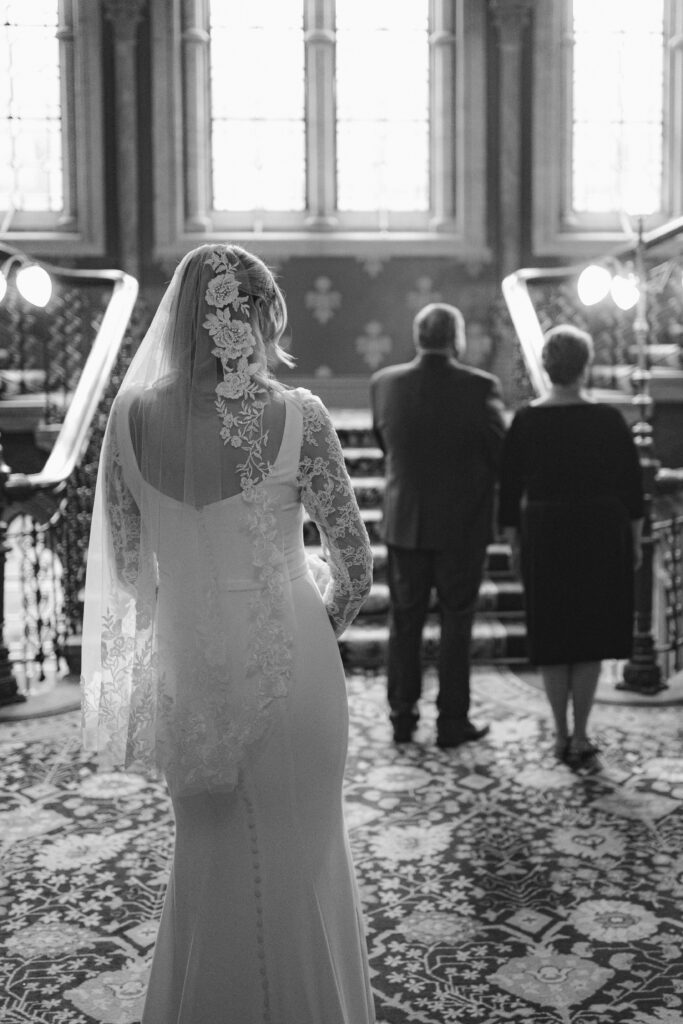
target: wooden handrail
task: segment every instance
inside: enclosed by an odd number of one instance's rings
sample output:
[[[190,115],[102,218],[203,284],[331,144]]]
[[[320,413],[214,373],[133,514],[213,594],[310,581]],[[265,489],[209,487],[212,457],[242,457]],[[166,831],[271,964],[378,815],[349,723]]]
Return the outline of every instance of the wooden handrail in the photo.
[[[138,281],[122,271],[62,270],[40,263],[55,277],[73,282],[78,280],[112,282],[113,288],[107,307],[75,389],[55,443],[43,468],[34,474],[11,473],[5,485],[7,497],[10,501],[23,499],[29,494],[41,491],[57,492],[63,488],[74,469],[87,443],[92,422],[116,361],[138,293]]]

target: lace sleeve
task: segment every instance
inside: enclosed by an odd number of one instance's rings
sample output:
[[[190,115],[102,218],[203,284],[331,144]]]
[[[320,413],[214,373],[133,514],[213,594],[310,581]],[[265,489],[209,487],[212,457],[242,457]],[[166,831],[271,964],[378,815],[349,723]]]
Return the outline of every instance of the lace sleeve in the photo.
[[[109,539],[113,557],[112,561],[118,581],[127,589],[134,588],[137,582],[141,544],[141,519],[138,506],[125,478],[122,461],[119,433],[116,422],[108,433],[104,455],[105,463],[104,486],[109,519]]]
[[[302,400],[303,435],[298,480],[305,510],[320,530],[324,554],[331,568],[331,581],[324,595],[325,604],[336,635],[340,636],[356,616],[371,587],[373,565],[370,544],[345,465],[340,443],[325,407],[315,396],[309,395]]]

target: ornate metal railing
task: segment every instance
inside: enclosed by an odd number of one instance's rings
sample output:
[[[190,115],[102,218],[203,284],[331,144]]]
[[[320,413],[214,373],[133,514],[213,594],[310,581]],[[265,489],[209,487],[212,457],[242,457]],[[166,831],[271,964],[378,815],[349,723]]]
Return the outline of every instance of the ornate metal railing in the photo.
[[[42,677],[50,665],[58,672],[65,662],[77,669],[82,596],[93,493],[99,452],[110,403],[129,360],[131,319],[138,289],[135,279],[118,270],[70,270],[44,265],[53,280],[53,296],[44,310],[29,309],[10,281],[6,299],[0,307],[1,354],[0,385],[0,423],[6,455],[18,472],[7,465],[0,445],[0,620],[4,625],[0,650],[0,704],[25,699],[33,679]],[[9,253],[0,247],[0,261]],[[50,448],[46,459],[40,448]]]
[[[659,472],[657,484],[658,493],[654,505],[652,529],[653,545],[653,619],[655,648],[658,652],[665,679],[683,669],[683,469],[675,470],[664,469]]]
[[[657,627],[656,646],[662,657],[665,679],[683,669],[683,514],[674,518],[652,525],[656,548],[654,606],[654,621]]]

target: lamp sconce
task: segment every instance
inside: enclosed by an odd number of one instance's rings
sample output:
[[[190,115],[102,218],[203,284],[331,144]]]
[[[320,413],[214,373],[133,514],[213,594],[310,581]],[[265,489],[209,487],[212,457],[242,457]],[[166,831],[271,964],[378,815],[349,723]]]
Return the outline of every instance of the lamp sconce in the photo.
[[[586,306],[596,305],[610,295],[616,306],[623,311],[627,311],[638,305],[641,284],[632,263],[621,264],[611,260],[608,264],[592,264],[584,268],[577,279],[577,290],[580,301]]]
[[[576,286],[579,299],[583,305],[588,307],[601,303],[609,294],[620,310],[627,311],[637,306],[641,296],[641,288],[647,293],[654,295],[661,293],[672,277],[678,274],[681,288],[683,288],[683,275],[680,254],[649,270],[646,278],[644,266],[638,271],[638,264],[641,260],[622,262],[611,256],[599,264],[590,264],[583,268],[577,279]]]
[[[14,264],[20,264],[15,277],[17,290],[25,300],[33,305],[41,308],[46,306],[52,296],[52,281],[47,271],[41,266],[33,261],[23,253],[18,251],[12,253],[0,267],[0,302],[2,302],[6,294],[10,272]]]

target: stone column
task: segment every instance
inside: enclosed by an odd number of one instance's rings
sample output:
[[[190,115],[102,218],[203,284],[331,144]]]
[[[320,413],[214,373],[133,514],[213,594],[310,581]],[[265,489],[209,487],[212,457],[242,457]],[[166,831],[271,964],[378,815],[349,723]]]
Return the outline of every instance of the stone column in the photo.
[[[447,230],[452,228],[455,213],[453,184],[456,174],[456,143],[454,119],[443,112],[452,110],[450,94],[454,88],[456,41],[455,6],[450,0],[432,0],[432,30],[430,36],[430,103],[436,128],[431,137],[431,160],[432,230]]]
[[[113,26],[115,66],[115,134],[118,224],[119,228],[119,260],[122,269],[138,279],[140,269],[139,197],[138,142],[138,84],[136,62],[138,27],[146,8],[146,0],[104,0],[105,15]]]
[[[305,17],[304,22],[307,72],[306,79],[306,114],[308,129],[306,142],[307,154],[307,198],[309,214],[306,226],[323,230],[334,226],[336,218],[334,157],[336,146],[334,92],[335,86],[335,23],[333,2],[327,0],[321,5],[312,0],[307,0],[304,7]]]
[[[489,9],[497,34],[499,54],[499,145],[498,204],[499,272],[504,276],[520,267],[523,237],[522,228],[522,131],[523,110],[522,83],[524,32],[533,9],[533,0],[489,0]]]
[[[207,0],[183,0],[182,11],[182,29],[183,85],[185,112],[185,187],[184,192],[185,214],[185,232],[208,232],[211,225],[211,156],[207,141],[210,137],[210,96],[209,13]],[[255,69],[254,74],[262,73]]]
[[[59,47],[59,60],[61,72],[60,94],[62,126],[62,137],[64,141],[63,161],[64,199],[63,209],[59,221],[60,229],[68,231],[73,230],[76,225],[77,197],[77,184],[76,133],[78,129],[74,119],[75,107],[74,85],[75,81],[74,66],[74,21],[73,0],[66,0],[59,7],[59,24],[57,32]]]
[[[623,668],[623,683],[617,684],[617,688],[653,695],[664,689],[653,632],[653,597],[655,542],[653,536],[653,498],[656,488],[656,478],[660,465],[655,455],[652,422],[654,406],[650,390],[651,376],[648,353],[649,331],[647,315],[647,275],[643,234],[643,218],[638,221],[638,239],[636,251],[636,274],[639,286],[639,295],[634,324],[634,332],[637,348],[637,364],[631,379],[634,392],[633,403],[637,410],[638,418],[632,429],[639,456],[643,481],[644,507],[642,541],[641,545],[642,561],[635,578],[635,611],[632,656]]]

